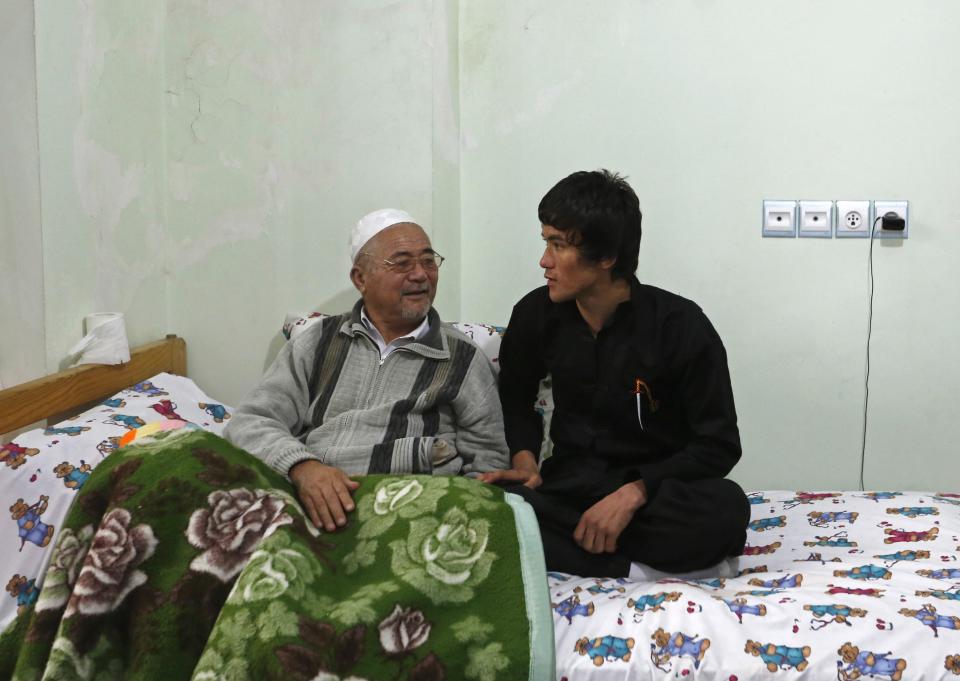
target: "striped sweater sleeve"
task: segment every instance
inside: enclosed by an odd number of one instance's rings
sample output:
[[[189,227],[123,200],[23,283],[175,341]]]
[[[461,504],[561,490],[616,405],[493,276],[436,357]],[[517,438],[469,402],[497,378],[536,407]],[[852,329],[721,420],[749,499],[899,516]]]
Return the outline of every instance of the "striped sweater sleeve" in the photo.
[[[255,455],[281,474],[286,475],[294,464],[305,459],[319,459],[316,453],[310,452],[297,436],[305,430],[309,421],[310,391],[309,382],[317,346],[321,336],[323,324],[315,324],[293,340],[285,344],[257,387],[246,397],[235,411],[224,433],[225,437],[234,444]]]

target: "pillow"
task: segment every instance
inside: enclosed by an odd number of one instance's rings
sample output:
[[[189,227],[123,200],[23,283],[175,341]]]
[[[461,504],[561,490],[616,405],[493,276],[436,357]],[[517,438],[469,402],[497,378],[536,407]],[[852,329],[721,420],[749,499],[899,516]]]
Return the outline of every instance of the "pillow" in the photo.
[[[505,327],[471,322],[453,322],[452,326],[472,339],[484,353],[493,365],[495,372],[499,373],[499,350]],[[548,374],[540,383],[535,409],[542,416],[545,436],[542,443],[540,455],[541,461],[552,454],[552,443],[549,438],[550,423],[553,409],[551,378]],[[282,328],[282,334],[291,341],[312,325],[330,315],[319,312],[314,312],[307,315],[287,313]]]

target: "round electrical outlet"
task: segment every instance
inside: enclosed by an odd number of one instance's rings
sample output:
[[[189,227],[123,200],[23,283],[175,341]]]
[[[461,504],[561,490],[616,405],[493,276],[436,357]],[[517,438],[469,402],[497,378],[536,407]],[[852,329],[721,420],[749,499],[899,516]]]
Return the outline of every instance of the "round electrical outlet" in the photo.
[[[859,229],[863,222],[863,218],[860,212],[854,210],[850,210],[844,216],[844,221],[848,228],[853,229]]]

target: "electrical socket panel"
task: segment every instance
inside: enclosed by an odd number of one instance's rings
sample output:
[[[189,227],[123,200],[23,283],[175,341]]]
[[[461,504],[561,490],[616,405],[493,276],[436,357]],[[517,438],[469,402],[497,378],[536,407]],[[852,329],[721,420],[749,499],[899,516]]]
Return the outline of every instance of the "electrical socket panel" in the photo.
[[[851,201],[844,200],[836,202],[836,238],[866,238],[870,236],[871,226],[870,201],[861,200]]]
[[[799,205],[798,236],[805,237],[832,238],[833,234],[833,201],[816,201],[800,200]]]
[[[762,233],[764,237],[786,237],[791,238],[796,236],[796,201],[764,200],[763,204]]]
[[[881,217],[889,212],[894,212],[904,220],[905,226],[903,231],[882,230],[882,221],[878,224],[875,233],[875,238],[884,239],[904,239],[908,238],[909,232],[909,205],[907,201],[874,201],[874,211],[875,219]]]

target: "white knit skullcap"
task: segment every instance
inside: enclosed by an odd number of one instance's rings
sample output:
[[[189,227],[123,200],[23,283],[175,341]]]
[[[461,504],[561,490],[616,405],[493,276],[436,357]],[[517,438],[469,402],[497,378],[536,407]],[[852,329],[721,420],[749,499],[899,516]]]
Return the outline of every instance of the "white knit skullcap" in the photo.
[[[388,208],[371,212],[360,219],[351,232],[349,243],[351,254],[351,260],[355,262],[359,253],[365,244],[378,233],[396,224],[405,223],[420,224],[406,212],[401,210]]]

